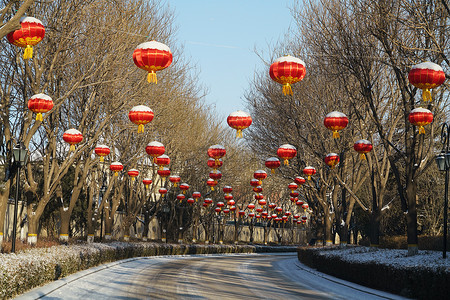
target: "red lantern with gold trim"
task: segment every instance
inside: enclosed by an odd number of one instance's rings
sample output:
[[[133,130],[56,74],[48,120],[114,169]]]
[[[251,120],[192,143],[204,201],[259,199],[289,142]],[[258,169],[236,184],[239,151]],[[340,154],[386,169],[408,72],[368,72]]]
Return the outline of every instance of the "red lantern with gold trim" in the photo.
[[[333,111],[326,115],[324,120],[324,124],[327,129],[332,130],[333,134],[333,138],[340,138],[339,133],[338,131],[343,129],[347,126],[349,121],[348,118],[344,113],[336,111]]]
[[[210,198],[205,198],[204,201],[205,203],[209,204],[213,203],[213,200]]]
[[[215,160],[214,158],[209,158],[207,162],[207,165],[214,170],[218,169],[219,168],[223,165],[223,163],[222,159]]]
[[[138,133],[143,133],[144,131],[144,125],[149,123],[153,120],[154,116],[154,114],[152,110],[148,107],[143,105],[140,105],[133,107],[130,111],[128,115],[130,121],[137,125],[138,125]]]
[[[238,214],[240,217],[244,217],[246,213],[245,212],[244,210],[240,210],[238,213]]]
[[[172,183],[174,187],[177,187],[177,185],[181,180],[180,176],[176,175],[173,175],[169,177],[169,181]]]
[[[254,178],[250,180],[250,185],[254,187],[256,187],[260,185],[259,182],[259,180],[255,178]]]
[[[420,108],[416,108],[411,111],[408,118],[410,123],[415,126],[419,126],[419,134],[424,134],[425,132],[424,126],[428,125],[429,124],[433,121],[433,115],[431,111],[427,109],[419,107]]]
[[[298,187],[298,185],[294,182],[293,182],[289,184],[288,187],[291,191],[293,191],[297,189]]]
[[[104,157],[110,154],[110,148],[108,146],[104,145],[97,145],[94,150],[95,154],[99,156],[100,158],[100,162],[104,162]]]
[[[259,198],[258,203],[260,206],[265,206],[267,203],[268,202],[264,199],[260,199]]]
[[[247,113],[239,110],[232,113],[227,117],[227,122],[230,127],[237,130],[236,134],[237,138],[241,138],[243,136],[241,131],[247,128],[252,124],[252,120],[251,116]]]
[[[271,64],[269,72],[271,79],[283,85],[282,91],[284,95],[293,95],[291,85],[302,80],[306,74],[305,63],[301,59],[288,55],[287,56],[279,57]]]
[[[159,167],[159,169],[161,169],[166,166],[170,164],[170,157],[165,154],[156,157],[156,163]]]
[[[223,193],[224,191],[225,195],[227,195],[231,194],[233,190],[231,186],[224,186],[223,189]]]
[[[272,158],[268,158],[265,162],[265,166],[270,169],[272,174],[275,174],[275,169],[277,169],[281,164],[278,158],[274,157],[270,157]]]
[[[163,182],[165,181],[166,177],[170,176],[171,171],[170,170],[169,168],[165,167],[162,169],[157,170],[157,173],[161,178]]]
[[[158,191],[161,196],[162,197],[163,197],[167,194],[168,190],[165,188],[160,188]]]
[[[334,169],[337,164],[339,163],[340,159],[338,154],[334,153],[328,153],[324,159],[324,162],[332,169]]]
[[[180,203],[185,199],[185,195],[183,194],[179,194],[176,196],[177,200],[181,201],[180,202]]]
[[[295,183],[296,183],[301,186],[302,185],[306,183],[306,180],[302,177],[298,176],[294,178]]]
[[[411,84],[416,87],[423,90],[422,96],[424,101],[432,101],[432,98],[430,90],[439,86],[445,81],[446,77],[442,67],[434,63],[430,62],[422,62],[424,63],[417,64],[412,67],[408,75],[408,78]]]
[[[254,172],[254,178],[258,180],[260,182],[258,182],[259,184],[257,185],[261,185],[263,180],[267,178],[267,173],[263,170],[258,170]]]
[[[216,170],[217,171],[213,171],[209,173],[209,177],[214,180],[217,181],[221,179],[222,177],[222,173],[220,171]]]
[[[282,145],[278,148],[277,153],[278,157],[279,157],[284,160],[284,165],[289,165],[289,159],[290,159],[294,158],[297,154],[297,152],[296,148],[292,145],[288,144],[283,144],[285,145]]]
[[[218,165],[219,163],[219,159],[221,159],[226,153],[226,149],[221,145],[217,144],[212,146],[207,150],[208,157],[215,159],[215,164]]]
[[[43,23],[39,20],[33,17],[22,17],[20,20],[20,24],[21,28],[12,32],[8,33],[7,38],[10,43],[14,45],[25,49],[23,57],[24,59],[28,59],[32,58],[33,54],[33,49],[32,47],[39,43],[43,39],[45,35],[45,29]]]
[[[195,203],[195,202],[194,198],[188,198],[187,201],[187,203],[191,205]]]
[[[255,206],[253,203],[249,203],[251,204],[248,204],[247,208],[251,210],[252,210],[256,207]]]
[[[263,191],[263,190],[262,186],[257,186],[253,188],[253,191],[256,193],[262,193]]]
[[[146,189],[148,189],[150,184],[152,184],[153,180],[152,182],[152,179],[148,178],[144,178],[142,181],[145,186]]]
[[[312,177],[315,173],[316,175],[316,170],[315,168],[311,166],[308,166],[303,169],[303,175],[304,173],[307,177],[308,175],[308,180],[311,180],[311,175]]]
[[[185,194],[188,189],[190,188],[189,184],[185,183],[181,183],[179,187],[183,194]]]
[[[211,178],[209,178],[206,183],[207,183],[208,186],[210,186],[211,190],[214,191],[214,187],[218,184],[218,182]]]
[[[112,162],[110,165],[110,170],[114,172],[114,176],[118,176],[118,172],[119,172],[123,170],[123,167],[122,163],[118,162]]]
[[[251,212],[249,212],[248,215],[249,218],[251,218],[255,217],[255,213]]]
[[[132,181],[136,180],[135,179],[135,176],[136,178],[139,174],[139,171],[136,169],[132,169],[128,170],[127,174],[130,176]]]
[[[295,198],[299,196],[299,191],[298,190],[294,190],[290,192],[290,197],[291,197]]]
[[[28,103],[28,108],[33,112],[37,114],[36,117],[36,121],[43,121],[43,118],[42,113],[46,113],[52,109],[54,104],[53,105],[53,101],[51,97],[45,94],[40,93],[40,94],[33,95],[29,100]]]
[[[133,60],[136,66],[148,72],[147,81],[150,83],[157,83],[157,77],[155,72],[162,70],[166,68],[172,63],[173,57],[169,47],[162,43],[155,41],[149,41],[141,44],[137,46],[133,53]]]
[[[201,197],[201,193],[197,191],[195,192],[194,193],[193,191],[192,196],[195,200],[196,201]]]
[[[365,139],[360,139],[354,143],[354,150],[360,154],[360,158],[361,160],[365,160],[366,158],[365,154],[370,152],[371,150],[372,152],[373,147],[371,142]]]
[[[156,163],[156,157],[163,155],[165,152],[165,148],[163,144],[159,142],[155,141],[153,141],[148,144],[145,149],[148,155],[153,157],[153,162]]]
[[[72,128],[73,129],[66,130],[63,135],[63,139],[66,143],[70,144],[70,150],[68,151],[75,151],[75,145],[79,143],[83,140],[83,137],[80,131],[77,130]]]

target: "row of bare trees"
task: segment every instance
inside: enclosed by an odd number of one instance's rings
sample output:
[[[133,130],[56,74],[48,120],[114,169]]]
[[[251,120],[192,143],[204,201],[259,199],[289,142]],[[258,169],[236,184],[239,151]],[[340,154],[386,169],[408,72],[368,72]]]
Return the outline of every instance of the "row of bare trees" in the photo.
[[[435,168],[429,168],[441,146],[438,142],[439,124],[446,119],[448,96],[448,84],[433,91],[433,103],[421,104],[421,91],[409,84],[407,76],[412,65],[425,61],[432,61],[442,66],[445,72],[450,67],[447,55],[449,10],[444,1],[414,0],[384,1],[348,0],[314,0],[297,2],[291,11],[296,22],[289,37],[280,43],[267,60],[266,69],[256,74],[253,84],[246,97],[252,115],[256,121],[251,130],[251,149],[262,156],[272,155],[280,144],[289,143],[298,147],[298,155],[289,168],[282,171],[282,176],[291,179],[299,174],[306,165],[314,165],[318,170],[317,174],[302,192],[321,216],[318,220],[324,227],[325,240],[331,243],[333,226],[345,243],[352,214],[355,209],[370,215],[371,232],[370,239],[372,245],[378,245],[381,225],[386,225],[385,219],[395,207],[401,207],[404,217],[388,220],[405,225],[409,254],[417,254],[418,234],[418,223],[423,233],[436,234],[442,233],[442,195],[429,187],[443,184]],[[280,86],[270,81],[266,70],[273,59],[287,52],[306,61],[307,74],[304,80],[294,86],[294,97],[283,97]],[[331,133],[322,125],[325,115],[334,110],[346,113],[350,122],[339,139],[331,139]],[[427,133],[423,135],[408,121],[409,111],[422,105],[434,113],[434,122],[427,127]],[[360,139],[369,139],[374,147],[366,161],[361,161],[353,149],[353,143]],[[340,157],[340,165],[332,170],[325,165],[323,158],[329,152],[337,152]]]

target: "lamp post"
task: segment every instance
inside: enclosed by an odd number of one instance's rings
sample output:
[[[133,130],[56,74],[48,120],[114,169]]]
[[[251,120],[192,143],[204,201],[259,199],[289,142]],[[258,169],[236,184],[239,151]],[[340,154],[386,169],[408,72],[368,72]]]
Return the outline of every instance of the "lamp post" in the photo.
[[[444,122],[442,126],[441,133],[441,143],[443,144],[443,148],[440,154],[436,157],[436,161],[439,171],[445,171],[445,184],[444,207],[444,222],[443,243],[443,258],[446,259],[447,243],[447,224],[448,202],[448,188],[449,174],[450,164],[449,141],[449,134],[450,130],[448,124]]]
[[[17,223],[17,217],[18,205],[19,195],[20,173],[21,166],[26,163],[28,156],[28,151],[22,142],[15,146],[12,150],[13,151],[14,163],[17,169],[16,180],[16,192],[14,208],[13,228],[12,233],[12,245],[11,252],[15,252],[16,231]]]

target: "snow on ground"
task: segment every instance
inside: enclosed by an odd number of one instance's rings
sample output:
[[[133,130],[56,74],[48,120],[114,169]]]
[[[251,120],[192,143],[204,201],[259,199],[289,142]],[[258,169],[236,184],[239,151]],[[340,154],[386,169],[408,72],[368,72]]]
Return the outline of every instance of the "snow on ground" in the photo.
[[[331,250],[327,249],[320,251],[320,254],[326,256],[337,256],[346,261],[353,262],[358,262],[362,263],[373,262],[380,264],[389,265],[398,268],[404,268],[417,267],[433,269],[437,270],[442,269],[447,272],[450,272],[450,260],[448,257],[449,253],[447,253],[447,258],[443,259],[442,252],[437,251],[421,250],[418,255],[412,256],[407,256],[407,250],[395,249],[384,249],[359,246],[353,247],[348,245],[347,247],[338,249],[334,248]]]

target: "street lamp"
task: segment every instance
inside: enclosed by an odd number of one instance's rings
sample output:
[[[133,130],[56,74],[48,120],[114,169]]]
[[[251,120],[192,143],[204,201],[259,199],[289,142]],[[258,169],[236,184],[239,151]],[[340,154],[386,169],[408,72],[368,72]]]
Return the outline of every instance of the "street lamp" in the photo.
[[[22,142],[18,143],[12,150],[13,154],[15,167],[17,168],[16,181],[16,192],[14,210],[13,226],[12,235],[12,245],[11,252],[15,252],[16,229],[17,223],[17,217],[18,205],[19,195],[20,171],[21,167],[25,164],[28,158],[28,151],[25,146]]]
[[[444,122],[442,126],[441,133],[441,143],[443,144],[443,148],[440,154],[436,157],[436,161],[439,171],[445,171],[445,185],[444,206],[444,221],[443,244],[443,258],[446,259],[447,237],[447,224],[448,202],[448,187],[449,175],[450,163],[449,140],[449,125]]]

